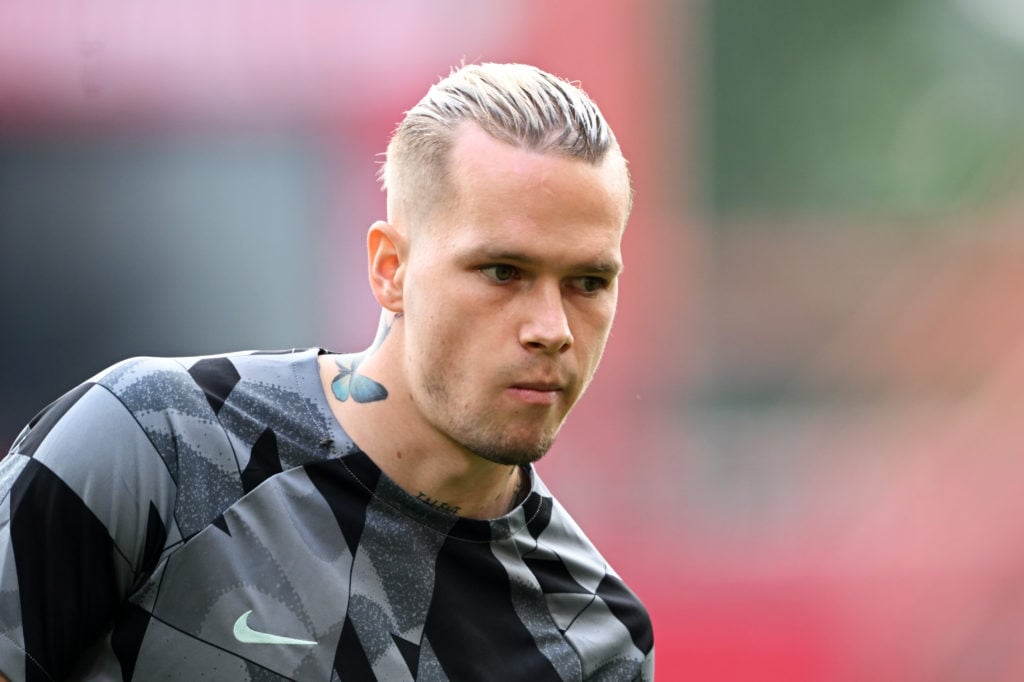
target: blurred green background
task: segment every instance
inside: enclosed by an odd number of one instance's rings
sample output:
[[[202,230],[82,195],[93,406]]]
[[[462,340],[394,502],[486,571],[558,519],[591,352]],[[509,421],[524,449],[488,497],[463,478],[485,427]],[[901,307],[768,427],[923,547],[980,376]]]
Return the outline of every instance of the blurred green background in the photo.
[[[708,33],[703,123],[710,136],[705,152],[705,202],[714,215],[724,217],[761,212],[800,212],[817,211],[930,216],[938,212],[977,207],[1014,188],[1021,175],[1024,144],[1024,57],[1021,50],[1022,12],[1017,3],[994,0],[871,0],[855,2],[717,0],[706,4]]]

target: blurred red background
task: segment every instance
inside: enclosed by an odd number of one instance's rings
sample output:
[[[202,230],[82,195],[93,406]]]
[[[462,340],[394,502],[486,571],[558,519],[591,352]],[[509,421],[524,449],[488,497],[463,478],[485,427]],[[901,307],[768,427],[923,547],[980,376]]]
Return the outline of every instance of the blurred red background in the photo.
[[[872,202],[847,180],[845,200],[778,199],[802,186],[819,187],[862,147],[890,149],[866,132],[848,148],[832,147],[843,129],[842,107],[817,100],[780,120],[785,136],[768,126],[817,68],[828,83],[848,75],[860,52],[843,61],[816,60],[806,44],[795,60],[772,62],[759,51],[774,33],[744,20],[741,3],[565,0],[254,4],[224,0],[159,6],[110,1],[0,4],[0,319],[4,320],[0,436],[9,440],[40,405],[123,355],[211,353],[249,347],[323,345],[345,351],[368,345],[378,316],[363,275],[363,234],[385,207],[374,178],[389,132],[427,87],[461,61],[526,61],[580,83],[600,103],[631,163],[637,204],[626,238],[620,311],[599,376],[540,468],[548,483],[650,609],[655,623],[658,678],[666,680],[1017,680],[1024,674],[1024,524],[1018,407],[1024,394],[1024,315],[1014,302],[1024,283],[1019,161],[987,175],[985,199],[948,206],[925,192]],[[805,1],[777,4],[773,18],[793,25],[810,16],[813,48],[828,56],[851,49]],[[875,3],[862,37],[868,46],[914,2]],[[942,162],[912,167],[899,146],[897,178],[937,177]],[[828,161],[809,171],[787,156],[798,141]],[[927,132],[928,117],[916,110],[912,124],[903,119],[897,141]],[[798,122],[831,117],[838,133],[820,139]],[[1012,120],[1024,107],[1014,99],[992,121]],[[943,38],[940,26],[906,19],[907,25]],[[897,108],[881,98],[862,104],[869,113]],[[784,64],[774,80],[760,77],[774,63]],[[931,92],[927,112],[949,104]],[[768,155],[781,165],[756,175]],[[760,114],[769,133],[753,140]],[[858,179],[886,170],[868,163]],[[941,129],[940,147],[959,139]],[[738,68],[750,81],[727,79]]]

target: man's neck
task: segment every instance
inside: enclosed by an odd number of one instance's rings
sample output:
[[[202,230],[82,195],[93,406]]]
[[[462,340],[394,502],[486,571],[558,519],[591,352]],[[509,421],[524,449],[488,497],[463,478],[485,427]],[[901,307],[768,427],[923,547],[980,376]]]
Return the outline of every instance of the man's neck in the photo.
[[[526,471],[520,467],[493,463],[467,451],[425,423],[418,415],[400,378],[396,363],[383,358],[387,353],[376,343],[368,352],[355,356],[324,355],[319,357],[321,381],[334,415],[349,436],[389,478],[411,495],[437,510],[472,519],[488,519],[503,516],[519,502],[528,484]]]

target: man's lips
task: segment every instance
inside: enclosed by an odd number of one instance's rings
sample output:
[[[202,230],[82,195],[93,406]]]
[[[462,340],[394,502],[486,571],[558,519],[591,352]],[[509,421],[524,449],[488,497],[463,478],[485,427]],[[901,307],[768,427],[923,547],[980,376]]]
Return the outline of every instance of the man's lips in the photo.
[[[551,382],[520,382],[509,387],[508,392],[515,398],[520,401],[531,404],[544,405],[550,405],[555,403],[560,396],[563,389],[562,384]]]
[[[561,391],[563,386],[561,383],[555,382],[545,382],[520,382],[512,385],[512,388],[539,391]]]

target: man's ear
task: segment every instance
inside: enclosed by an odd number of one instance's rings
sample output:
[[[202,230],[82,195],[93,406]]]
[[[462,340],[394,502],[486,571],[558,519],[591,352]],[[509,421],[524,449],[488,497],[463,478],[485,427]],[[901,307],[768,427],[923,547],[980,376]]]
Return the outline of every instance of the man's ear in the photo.
[[[394,312],[403,312],[404,308],[403,291],[406,255],[408,251],[406,235],[391,224],[383,221],[376,221],[370,228],[367,235],[368,265],[370,285],[375,297],[384,309]]]

